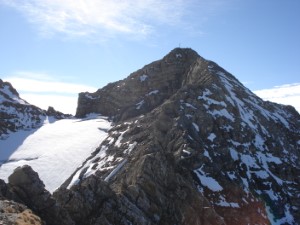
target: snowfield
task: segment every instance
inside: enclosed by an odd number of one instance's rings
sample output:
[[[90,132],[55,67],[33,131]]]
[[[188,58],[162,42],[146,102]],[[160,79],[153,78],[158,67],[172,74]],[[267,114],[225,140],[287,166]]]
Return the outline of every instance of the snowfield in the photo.
[[[91,115],[84,119],[65,119],[57,121],[53,123],[48,119],[42,127],[38,129],[27,131],[20,131],[15,133],[11,133],[8,138],[4,140],[0,140],[0,178],[6,181],[9,176],[13,172],[16,167],[24,165],[30,165],[39,175],[46,187],[51,193],[57,189],[83,162],[100,144],[107,136],[107,132],[110,128],[111,124],[106,118],[95,115]]]

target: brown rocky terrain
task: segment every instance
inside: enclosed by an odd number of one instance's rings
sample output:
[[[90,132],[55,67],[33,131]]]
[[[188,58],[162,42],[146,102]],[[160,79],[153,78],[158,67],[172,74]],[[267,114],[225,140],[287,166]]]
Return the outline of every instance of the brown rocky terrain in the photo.
[[[300,152],[300,114],[292,107],[263,101],[240,83],[236,78],[213,62],[206,60],[190,49],[176,48],[162,59],[152,63],[133,73],[123,80],[110,84],[94,93],[80,93],[76,116],[83,117],[90,113],[99,113],[114,120],[114,127],[108,131],[108,136],[95,151],[53,195],[46,191],[37,174],[28,167],[18,168],[10,178],[8,184],[0,183],[0,196],[25,204],[47,224],[76,224],[81,225],[104,224],[157,224],[161,225],[174,224],[230,224],[299,224],[300,170],[299,158]]]
[[[4,200],[0,200],[0,224],[11,225],[42,225],[42,222],[40,218],[34,214],[25,205],[12,201]]]

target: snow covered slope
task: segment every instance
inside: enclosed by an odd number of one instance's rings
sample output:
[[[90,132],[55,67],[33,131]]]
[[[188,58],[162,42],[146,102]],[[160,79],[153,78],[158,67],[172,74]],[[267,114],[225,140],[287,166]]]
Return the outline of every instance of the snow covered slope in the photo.
[[[30,104],[21,98],[18,93],[9,82],[3,82],[0,78],[0,139],[4,139],[12,132],[19,130],[36,128],[42,125],[46,117],[46,112],[39,108],[35,106]]]
[[[0,178],[6,180],[16,167],[21,166],[26,164],[31,166],[39,175],[44,182],[47,189],[52,192],[60,186],[83,162],[107,136],[107,131],[110,127],[110,122],[104,117],[100,117],[93,115],[84,119],[65,119],[51,123],[44,124],[41,128],[27,131],[19,131],[15,133],[11,133],[9,137],[4,140],[0,140]]]

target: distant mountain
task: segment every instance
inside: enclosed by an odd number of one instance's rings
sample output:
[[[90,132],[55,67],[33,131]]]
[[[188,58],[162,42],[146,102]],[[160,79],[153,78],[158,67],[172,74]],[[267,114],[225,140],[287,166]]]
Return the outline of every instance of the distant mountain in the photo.
[[[94,93],[80,93],[76,116],[82,118],[91,113],[99,113],[114,120],[113,127],[108,131],[108,136],[102,143],[58,190],[52,196],[44,190],[37,176],[27,167],[19,168],[9,179],[9,184],[0,184],[0,194],[6,198],[20,201],[34,210],[48,224],[108,224],[157,224],[161,225],[178,224],[300,224],[300,115],[293,107],[263,101],[245,87],[232,75],[215,63],[204,59],[191,49],[176,48],[160,60],[154,62],[131,74],[125,79],[108,85]],[[33,202],[25,196],[39,196],[38,193],[47,193],[45,197],[36,197],[37,201]],[[21,178],[20,174],[24,174],[24,183]]]
[[[5,82],[0,79],[0,140],[6,137],[10,132],[14,132],[20,130],[26,130],[36,128],[41,126],[47,117],[47,116],[51,116],[52,118],[59,119],[70,117],[72,115],[66,115],[62,113],[57,111],[52,107],[45,111],[33,105],[22,99],[17,91],[9,82]]]
[[[0,78],[0,113],[1,117],[0,122],[1,126],[0,127],[0,137],[3,138],[10,132],[14,132],[21,129],[30,129],[38,127],[42,125],[46,117],[46,113],[41,109],[28,103],[25,100],[21,99],[18,93],[9,82],[3,82]]]

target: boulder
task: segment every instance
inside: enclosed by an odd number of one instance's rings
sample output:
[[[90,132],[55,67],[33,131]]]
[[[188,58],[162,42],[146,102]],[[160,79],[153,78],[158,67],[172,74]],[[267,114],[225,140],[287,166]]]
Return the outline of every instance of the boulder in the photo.
[[[68,214],[56,201],[49,192],[45,189],[45,185],[39,178],[38,174],[29,166],[25,165],[26,166],[19,167],[14,170],[13,174],[10,175],[8,179],[10,187],[13,193],[15,193],[22,202],[41,217],[42,220],[46,221],[46,225],[59,225],[57,224],[66,225],[71,225],[75,223],[70,219]]]

